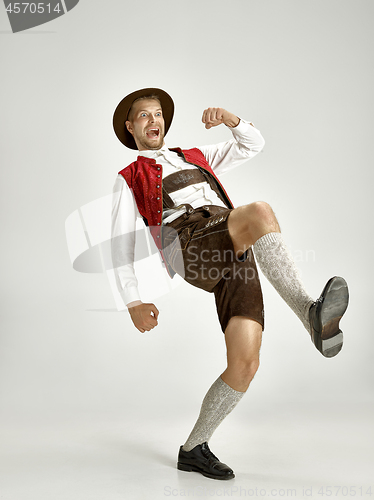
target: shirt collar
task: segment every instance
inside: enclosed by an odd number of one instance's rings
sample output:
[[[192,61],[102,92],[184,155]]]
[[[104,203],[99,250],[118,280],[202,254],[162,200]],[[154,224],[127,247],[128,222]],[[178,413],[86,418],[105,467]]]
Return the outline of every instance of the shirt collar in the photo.
[[[145,150],[139,151],[139,156],[143,156],[149,158],[156,158],[162,155],[164,155],[165,156],[168,152],[169,151],[166,145],[163,145],[160,149],[156,150]]]

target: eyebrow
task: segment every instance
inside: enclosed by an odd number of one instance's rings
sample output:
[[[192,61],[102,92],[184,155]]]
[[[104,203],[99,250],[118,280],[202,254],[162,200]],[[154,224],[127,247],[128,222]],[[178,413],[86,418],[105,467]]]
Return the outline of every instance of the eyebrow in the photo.
[[[144,109],[143,110],[139,110],[138,113],[141,112],[148,112],[148,110]],[[162,108],[159,108],[154,111],[162,111]]]

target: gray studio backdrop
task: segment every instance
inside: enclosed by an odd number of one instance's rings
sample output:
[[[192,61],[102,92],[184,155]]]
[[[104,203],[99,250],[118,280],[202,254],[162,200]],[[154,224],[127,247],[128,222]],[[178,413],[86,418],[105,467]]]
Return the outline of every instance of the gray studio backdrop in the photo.
[[[1,295],[2,299],[0,353],[1,416],[4,422],[57,422],[64,418],[101,418],[102,414],[132,419],[145,416],[152,407],[152,418],[161,424],[187,413],[191,426],[205,391],[225,368],[225,342],[216,316],[213,296],[184,284],[154,300],[160,311],[158,328],[142,336],[133,326],[126,311],[118,312],[105,274],[83,274],[72,270],[65,234],[65,220],[77,209],[110,193],[117,173],[134,159],[135,154],[123,147],[112,132],[112,114],[118,102],[130,91],[147,86],[161,87],[173,96],[176,106],[174,123],[167,137],[168,146],[192,147],[230,139],[230,131],[223,126],[206,131],[200,120],[204,108],[219,105],[254,123],[267,141],[263,153],[221,178],[235,206],[263,199],[273,207],[292,252],[296,255],[307,289],[317,298],[328,278],[342,274],[350,285],[351,301],[343,323],[346,344],[338,357],[328,360],[319,355],[296,318],[263,278],[266,318],[260,369],[246,397],[240,419],[256,411],[269,415],[291,403],[296,408],[314,401],[318,407],[326,402],[367,409],[373,400],[372,272],[373,100],[372,37],[373,2],[366,0],[292,0],[176,1],[142,2],[82,0],[69,14],[31,30],[12,35],[5,10],[0,5],[1,107]],[[190,429],[188,424],[171,437],[178,444]]]

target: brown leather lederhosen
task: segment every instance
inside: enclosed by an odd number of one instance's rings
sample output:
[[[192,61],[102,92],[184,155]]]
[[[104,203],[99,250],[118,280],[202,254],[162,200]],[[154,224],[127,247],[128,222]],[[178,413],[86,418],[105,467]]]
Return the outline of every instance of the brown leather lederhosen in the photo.
[[[251,247],[238,259],[235,254],[232,240],[228,230],[227,220],[233,209],[215,205],[207,205],[194,209],[190,204],[175,206],[169,194],[191,185],[207,181],[223,202],[221,195],[205,173],[199,168],[180,170],[163,178],[163,219],[176,209],[185,208],[185,212],[175,220],[162,226],[163,253],[170,266],[189,283],[208,292],[214,292],[219,320],[224,333],[229,320],[233,316],[246,316],[260,323],[264,327],[263,301],[261,287]]]

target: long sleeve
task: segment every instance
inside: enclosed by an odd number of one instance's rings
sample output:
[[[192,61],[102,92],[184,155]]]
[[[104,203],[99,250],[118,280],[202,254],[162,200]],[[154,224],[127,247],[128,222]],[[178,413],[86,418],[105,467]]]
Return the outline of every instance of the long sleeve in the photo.
[[[111,230],[112,236],[112,258],[117,287],[125,304],[139,300],[138,282],[135,275],[134,266],[135,239],[136,229],[136,219],[140,215],[137,208],[133,194],[122,176],[118,175],[115,182],[113,190],[112,211],[112,226]]]
[[[251,123],[241,119],[237,126],[230,129],[233,135],[232,140],[214,145],[199,147],[212,168],[217,175],[222,174],[257,155],[264,147],[265,141],[259,130],[254,127]]]

